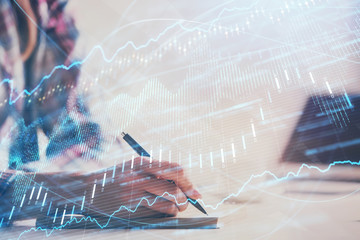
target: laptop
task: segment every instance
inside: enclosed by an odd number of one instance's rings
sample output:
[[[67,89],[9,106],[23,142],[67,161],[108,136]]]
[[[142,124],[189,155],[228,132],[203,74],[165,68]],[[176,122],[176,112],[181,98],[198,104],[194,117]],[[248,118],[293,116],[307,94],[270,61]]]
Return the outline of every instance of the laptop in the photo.
[[[307,164],[310,166],[317,166],[321,169],[327,169],[331,164],[331,170],[325,173],[319,173],[310,174],[307,179],[320,178],[324,180],[360,182],[360,170],[359,165],[343,162],[349,160],[354,163],[359,163],[360,159],[360,95],[345,95],[339,96],[313,96],[307,99],[303,112],[292,134],[283,154],[281,161],[284,163],[290,163]]]

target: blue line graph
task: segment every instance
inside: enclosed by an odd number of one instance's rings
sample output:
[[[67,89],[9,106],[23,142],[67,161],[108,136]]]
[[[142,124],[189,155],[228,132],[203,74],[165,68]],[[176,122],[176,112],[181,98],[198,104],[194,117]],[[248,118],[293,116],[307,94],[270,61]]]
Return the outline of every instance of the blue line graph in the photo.
[[[252,180],[268,175],[274,178],[275,181],[279,182],[289,180],[298,177],[304,169],[312,169],[316,170],[321,173],[325,173],[331,170],[332,167],[336,165],[343,165],[360,166],[360,161],[356,162],[348,160],[342,161],[336,161],[329,164],[327,168],[322,169],[316,166],[311,165],[303,163],[296,172],[288,172],[284,177],[279,177],[270,171],[266,170],[260,174],[255,174],[251,175],[247,181],[241,186],[237,192],[229,195],[224,198],[214,206],[206,204],[203,200],[199,199],[193,203],[199,202],[203,204],[206,208],[210,208],[215,210],[227,200],[232,197],[236,197],[240,195],[246,187],[250,184]],[[106,228],[109,224],[112,217],[123,209],[133,213],[137,211],[141,204],[144,201],[150,206],[154,205],[157,199],[161,198],[167,195],[175,199],[176,203],[179,205],[183,205],[192,200],[188,200],[185,202],[178,202],[175,196],[165,191],[161,196],[157,196],[151,203],[147,198],[142,198],[136,206],[136,207],[132,209],[122,205],[119,209],[115,211],[110,215],[108,220],[105,224],[101,224],[94,218],[89,216],[78,219],[75,217],[63,224],[50,230],[39,227],[34,227],[24,231],[19,235],[18,240],[25,234],[32,231],[45,231],[47,237],[51,235],[54,231],[63,228],[75,221],[77,223],[84,221],[90,221],[97,224],[101,229]],[[351,194],[346,195],[350,196]]]
[[[63,64],[55,66],[50,73],[44,76],[35,87],[31,90],[25,89],[21,92],[13,100],[13,93],[15,90],[13,87],[13,80],[6,78],[1,81],[0,86],[6,83],[10,83],[10,88],[11,90],[9,98],[9,104],[11,105],[15,103],[25,94],[29,96],[36,92],[45,81],[52,77],[53,74],[58,70],[65,70],[67,71],[74,67],[82,65],[90,59],[90,58],[97,50],[100,51],[102,57],[105,62],[110,63],[117,57],[120,52],[130,46],[134,48],[134,50],[139,50],[148,47],[152,43],[158,42],[162,36],[163,36],[167,33],[172,29],[178,26],[183,30],[187,32],[201,31],[207,33],[214,27],[215,23],[219,21],[225,12],[241,11],[250,9],[254,7],[261,0],[259,0],[252,3],[249,7],[245,7],[239,8],[240,7],[226,8],[222,9],[218,15],[211,21],[206,23],[202,22],[192,21],[183,19],[179,20],[172,24],[167,27],[162,31],[155,37],[149,39],[143,44],[137,45],[132,41],[127,41],[124,45],[120,47],[109,57],[107,57],[103,48],[100,44],[93,47],[90,51],[85,58],[79,61],[75,61],[67,66]],[[321,52],[297,46],[293,44],[285,42],[282,42],[252,33],[247,33],[247,34],[272,41],[281,43],[286,46],[297,47],[307,51],[313,52],[318,54],[336,58],[337,59],[354,63],[359,65],[359,62],[351,60],[347,58],[340,58],[333,56],[328,55]],[[183,24],[186,22],[195,23],[199,24],[199,26],[187,27]],[[118,30],[116,30],[108,35],[111,36]],[[204,25],[208,25],[207,28],[200,27]]]
[[[124,129],[142,133],[146,148],[154,152],[154,159],[167,160],[176,162],[202,174],[211,174],[218,168],[224,178],[214,181],[213,176],[202,175],[201,182],[212,182],[204,187],[213,192],[215,187],[228,189],[215,199],[197,199],[205,208],[221,213],[230,202],[250,189],[255,189],[259,180],[267,186],[305,177],[314,171],[324,175],[337,165],[360,166],[360,162],[348,155],[337,158],[327,159],[326,165],[315,165],[313,160],[280,173],[273,171],[266,167],[275,151],[281,152],[285,133],[300,115],[305,115],[300,110],[300,100],[311,94],[314,106],[320,107],[321,111],[316,117],[324,117],[326,126],[334,125],[341,131],[353,125],[351,115],[357,108],[353,95],[357,91],[356,70],[359,61],[359,21],[349,22],[350,17],[358,19],[359,9],[355,7],[345,11],[347,4],[340,1],[263,1],[259,0],[242,2],[243,7],[233,0],[193,9],[185,14],[184,4],[173,7],[165,14],[150,11],[143,15],[131,15],[132,8],[147,9],[146,4],[133,0],[117,22],[97,23],[104,28],[84,34],[86,52],[80,60],[68,56],[71,61],[65,64],[57,63],[41,70],[36,76],[36,83],[23,89],[16,89],[17,76],[0,79],[0,87],[6,87],[6,96],[0,104],[0,108],[5,104],[13,105],[22,98],[33,96],[25,104],[40,110],[63,90],[59,85],[48,91],[58,74],[81,66],[82,70],[74,93],[83,102],[89,103],[89,120],[95,120],[99,125],[107,145],[100,154],[84,147],[84,154],[81,159],[97,162],[101,169],[113,161],[112,183],[123,158],[122,173],[125,166],[125,159],[131,156],[117,138]],[[134,213],[143,207],[152,206],[161,198],[169,198],[179,205],[184,205],[193,200],[181,200],[164,189],[154,198],[137,197],[130,206],[125,202],[119,203],[103,214],[101,220],[91,216],[64,218],[52,228],[30,227],[21,229],[13,238],[20,239],[30,232],[42,232],[48,237],[56,231],[81,222],[90,222],[102,229],[109,228],[119,212]],[[72,120],[70,116],[58,121],[52,132],[44,136],[40,130],[42,117],[33,122],[39,133],[39,151],[41,162],[34,163],[35,169],[47,170],[54,162],[47,158],[47,146],[57,146],[57,134],[62,132]],[[51,205],[59,218],[71,212],[68,204],[84,209],[86,194],[77,197],[82,198],[82,202],[61,196],[54,190],[46,189],[65,200],[67,205],[56,208],[54,199],[47,198],[48,216]],[[0,140],[0,154],[12,141],[11,136],[17,133],[19,125],[14,122],[6,137]],[[347,191],[338,198],[326,198],[328,202],[344,199],[360,191]],[[69,155],[70,163],[60,170],[66,171],[81,160],[71,158],[71,151]],[[47,41],[53,41],[34,20],[30,19]],[[14,206],[10,214],[14,220],[22,210]],[[25,199],[25,195],[21,195],[21,184],[15,183],[17,197]],[[94,12],[100,12],[110,6],[96,6]],[[287,198],[296,202],[326,202]],[[63,115],[72,114],[75,109],[64,109]],[[320,127],[316,124],[299,127],[306,129]],[[29,17],[17,2],[13,0],[23,13]],[[41,184],[30,179],[37,187]],[[77,115],[73,113],[73,119],[78,120]],[[307,154],[311,149],[306,144]],[[79,138],[86,134],[79,132]],[[278,197],[288,197],[279,193]],[[205,160],[208,154],[211,160]],[[90,45],[93,38],[96,42]]]
[[[246,8],[230,8],[232,9],[225,8],[220,12],[216,18],[210,22],[208,29],[204,29],[200,27],[189,28],[182,25],[185,20],[178,21],[171,25],[167,27],[154,38],[150,38],[147,42],[138,46],[132,41],[129,41],[125,44],[117,49],[113,55],[109,59],[106,55],[102,46],[98,45],[94,46],[88,54],[83,60],[79,61],[75,61],[67,66],[63,64],[55,66],[50,73],[46,75],[40,80],[39,84],[30,91],[26,89],[19,93],[15,99],[12,99],[13,94],[14,90],[13,85],[13,80],[7,78],[3,80],[0,84],[0,86],[6,83],[10,84],[11,93],[10,91],[9,104],[11,105],[17,102],[21,98],[23,94],[30,96],[38,89],[39,89],[43,82],[48,79],[58,70],[69,70],[75,66],[79,66],[85,63],[92,55],[96,50],[99,50],[105,62],[111,63],[119,53],[121,50],[125,49],[130,46],[137,50],[148,47],[152,43],[157,41],[170,30],[177,26],[181,28],[186,31],[192,32],[197,30],[200,31],[208,32],[213,26],[221,17],[224,12],[228,11],[228,12],[232,11],[248,9],[257,4],[258,1],[255,1],[250,7]],[[15,2],[18,6],[36,26],[40,29],[36,23],[20,6],[15,0]]]

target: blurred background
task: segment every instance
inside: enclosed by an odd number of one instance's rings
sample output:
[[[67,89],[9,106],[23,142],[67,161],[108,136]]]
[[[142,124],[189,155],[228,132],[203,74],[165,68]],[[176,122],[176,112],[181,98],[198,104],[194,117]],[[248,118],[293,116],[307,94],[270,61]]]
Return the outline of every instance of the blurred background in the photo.
[[[93,116],[102,127],[108,143],[103,155],[96,160],[101,164],[108,166],[130,159],[134,153],[125,143],[118,141],[121,131],[128,132],[158,159],[182,163],[195,183],[203,187],[203,192],[212,192],[216,189],[228,193],[236,192],[251,175],[262,173],[265,169],[285,174],[290,170],[278,164],[308,100],[313,96],[339,96],[352,95],[360,92],[359,75],[359,18],[357,1],[315,1],[207,1],[205,5],[203,1],[91,1],[70,1],[68,11],[72,12],[80,32],[76,55],[81,59],[87,59],[81,67],[82,71],[80,84]],[[344,121],[336,119],[333,124]]]
[[[82,66],[81,88],[90,106],[92,115],[100,123],[107,138],[110,153],[98,159],[101,164],[110,165],[131,158],[133,151],[123,142],[119,145],[116,140],[122,131],[128,132],[158,159],[181,162],[198,185],[212,183],[232,193],[239,187],[231,178],[244,182],[252,174],[260,173],[266,170],[279,170],[279,162],[309,97],[316,96],[349,96],[360,92],[359,76],[359,18],[357,1],[315,1],[207,1],[205,5],[203,1],[102,1],[70,1],[68,8],[75,18],[80,34],[76,54],[81,59],[87,59]],[[340,126],[343,119],[333,121]]]
[[[219,216],[231,216],[232,212],[218,204],[231,193],[238,194],[231,201],[246,203],[252,201],[254,193],[249,194],[243,186],[255,174],[261,174],[267,170],[284,177],[289,171],[298,170],[299,165],[286,165],[282,160],[286,148],[308,101],[327,117],[335,129],[345,128],[352,122],[346,116],[353,95],[360,94],[359,73],[359,37],[360,33],[359,2],[345,0],[233,1],[170,1],[162,0],[150,1],[128,0],[118,1],[72,0],[67,7],[74,17],[80,34],[76,49],[75,57],[83,60],[79,89],[88,105],[93,118],[101,125],[106,143],[100,156],[85,163],[78,162],[63,168],[63,170],[74,170],[74,166],[86,171],[121,163],[132,158],[135,154],[120,137],[122,131],[129,133],[159,160],[177,162],[181,164],[202,193],[205,204],[214,207],[208,211]],[[275,178],[268,175],[251,180],[251,186],[267,183]],[[332,104],[325,102],[335,98],[343,108],[339,110]],[[343,117],[334,117],[331,112],[341,112]],[[43,171],[49,170],[49,164],[41,166]],[[47,140],[39,139],[45,149]],[[327,167],[322,163],[313,163],[317,166]],[[301,159],[294,161],[301,163]]]

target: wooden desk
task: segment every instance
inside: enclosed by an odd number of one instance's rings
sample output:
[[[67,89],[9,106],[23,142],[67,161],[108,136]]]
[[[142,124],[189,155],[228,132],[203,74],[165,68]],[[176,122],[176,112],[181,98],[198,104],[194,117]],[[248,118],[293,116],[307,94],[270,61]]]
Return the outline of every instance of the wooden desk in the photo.
[[[211,216],[219,216],[219,229],[209,230],[90,230],[63,230],[53,232],[49,238],[41,231],[25,233],[20,239],[138,239],[341,239],[358,239],[360,232],[360,183],[320,181],[288,181],[269,187],[252,186],[245,196],[250,196],[247,200],[238,198],[227,201],[216,210],[207,209]],[[21,233],[31,227],[17,226],[10,229],[1,229],[1,239],[18,239]],[[195,216],[199,214],[195,209],[190,208],[180,217]]]

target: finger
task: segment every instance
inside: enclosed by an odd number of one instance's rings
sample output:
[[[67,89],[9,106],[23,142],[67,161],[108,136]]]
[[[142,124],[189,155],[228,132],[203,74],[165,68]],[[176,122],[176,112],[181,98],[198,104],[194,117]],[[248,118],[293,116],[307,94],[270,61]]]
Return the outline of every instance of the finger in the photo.
[[[139,206],[134,212],[130,212],[126,210],[125,209],[114,214],[114,217],[121,220],[122,219],[126,221],[126,220],[144,218],[154,218],[169,217],[174,215],[169,215],[165,213],[159,212],[149,208],[143,206]],[[128,223],[131,224],[131,222]]]
[[[163,198],[149,193],[146,193],[145,197],[143,197],[141,202],[141,206],[151,209],[155,211],[173,216],[176,216],[179,211],[178,207],[174,203]]]
[[[111,214],[115,212],[122,211],[126,211],[130,212],[134,211],[140,204],[140,198],[145,194],[143,190],[134,189],[130,189],[123,188],[125,189],[117,189],[117,191],[110,191],[108,189],[102,193],[97,195],[92,199],[92,203],[89,207],[94,214],[102,213],[107,214]]]
[[[164,202],[166,201],[170,204],[166,204],[165,207],[169,207],[169,205],[172,209],[172,205],[173,205],[177,206],[172,202],[167,200],[160,196],[157,196],[143,190],[141,191],[137,190],[135,191],[131,191],[131,193],[127,193],[127,199],[123,209],[125,209],[128,211],[133,213],[137,211],[137,210],[140,206],[144,206],[150,208],[157,208],[159,203],[157,202]],[[166,213],[169,211],[160,211]]]
[[[123,166],[123,164],[118,165],[119,168],[124,168],[124,170],[131,170],[135,171],[140,169],[144,166],[149,166],[152,162],[150,158],[148,157],[144,157],[144,156],[142,157],[136,157],[132,159],[125,162]]]
[[[201,198],[201,197],[200,193],[196,190],[194,189],[193,185],[190,181],[185,175],[183,168],[176,163],[163,162],[160,167],[156,160],[152,165],[151,168],[148,164],[141,169],[143,173],[150,174],[163,179],[170,180],[174,181],[177,186],[185,193],[185,195],[191,198],[197,199]]]
[[[124,167],[127,169],[132,169],[136,174],[142,173],[146,175],[149,174],[168,180],[173,180],[178,187],[190,198],[197,199],[201,198],[201,194],[196,190],[194,188],[192,184],[189,179],[185,176],[184,171],[177,163],[162,162],[160,165],[158,160],[154,160],[150,161],[150,158],[146,157],[138,157],[126,162]]]
[[[178,187],[174,184],[162,179],[153,178],[148,180],[148,184],[145,186],[145,190],[148,192],[157,196],[160,196],[176,204],[176,205],[179,209],[179,211],[183,211],[187,208],[188,204],[187,198],[180,188]]]

